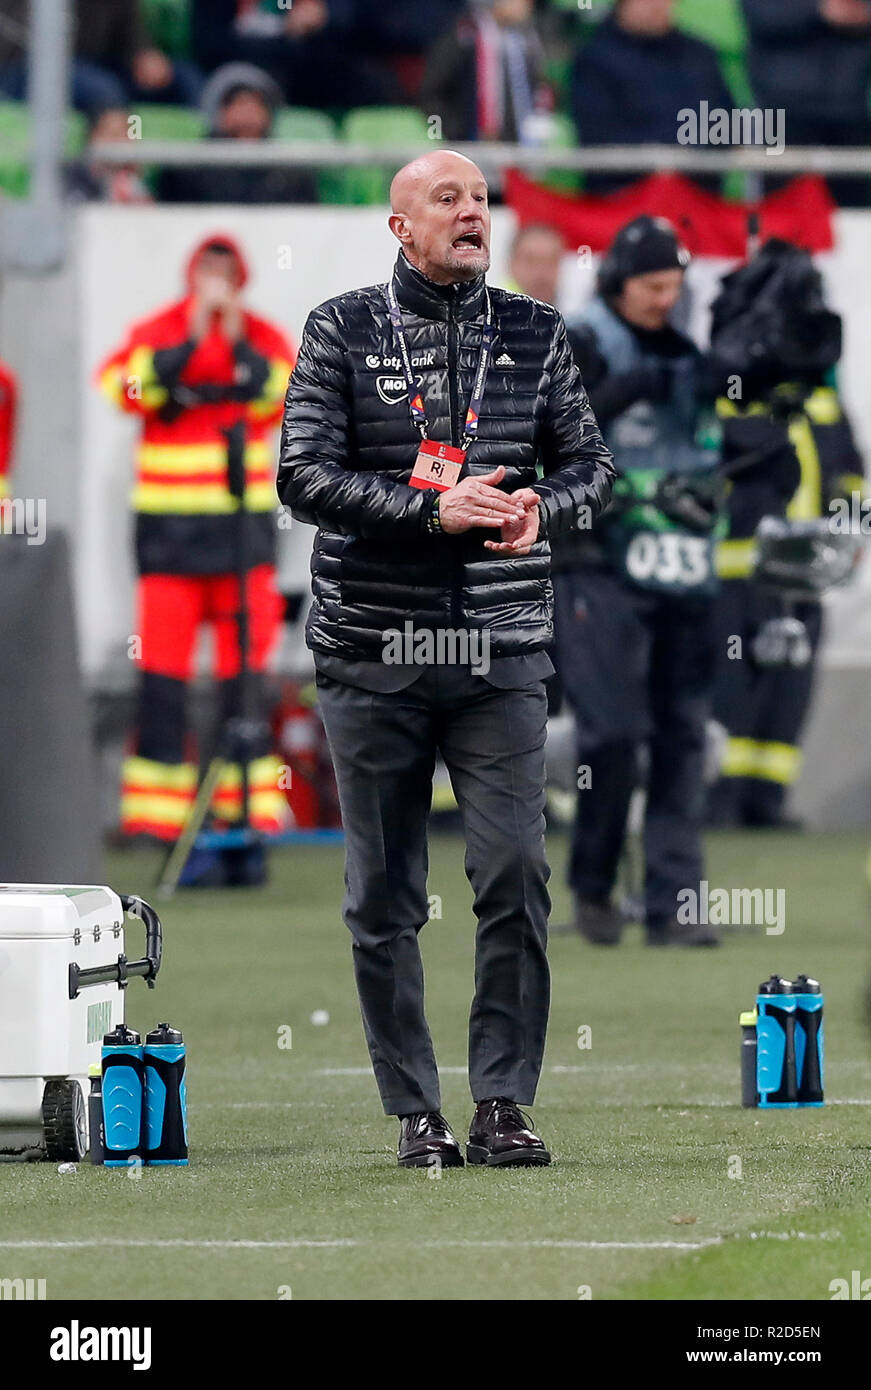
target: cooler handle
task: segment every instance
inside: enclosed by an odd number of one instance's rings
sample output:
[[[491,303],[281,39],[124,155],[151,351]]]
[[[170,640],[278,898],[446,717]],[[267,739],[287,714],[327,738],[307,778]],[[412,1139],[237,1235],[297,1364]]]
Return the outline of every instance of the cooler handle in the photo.
[[[108,982],[116,983],[124,989],[130,977],[143,976],[149,988],[153,988],[161,965],[163,940],[162,925],[156,910],[138,896],[121,894],[120,899],[123,910],[143,921],[146,931],[146,955],[141,959],[131,962],[122,953],[113,964],[83,969],[73,962],[69,967],[69,999],[77,998],[80,989]]]

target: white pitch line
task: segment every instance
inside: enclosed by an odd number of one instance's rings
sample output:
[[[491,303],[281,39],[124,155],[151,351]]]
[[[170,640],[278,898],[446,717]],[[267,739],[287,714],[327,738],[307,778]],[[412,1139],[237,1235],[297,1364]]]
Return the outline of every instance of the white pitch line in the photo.
[[[427,1248],[510,1249],[548,1249],[632,1251],[663,1250],[694,1251],[721,1245],[742,1239],[805,1240],[824,1240],[837,1238],[838,1233],[811,1234],[799,1231],[781,1232],[754,1231],[738,1236],[715,1236],[694,1241],[625,1241],[557,1239],[501,1240],[446,1239],[427,1242]],[[21,1250],[66,1250],[120,1248],[180,1248],[218,1250],[273,1250],[335,1248],[361,1248],[379,1243],[340,1238],[319,1240],[297,1239],[263,1241],[245,1240],[139,1239],[130,1240],[111,1238],[58,1241],[0,1241],[0,1249]]]
[[[340,1238],[320,1240],[292,1239],[280,1241],[223,1240],[157,1239],[118,1239],[110,1238],[61,1241],[0,1241],[0,1249],[35,1250],[67,1249],[142,1248],[196,1248],[220,1250],[249,1249],[280,1249],[353,1247],[359,1244],[357,1240]]]

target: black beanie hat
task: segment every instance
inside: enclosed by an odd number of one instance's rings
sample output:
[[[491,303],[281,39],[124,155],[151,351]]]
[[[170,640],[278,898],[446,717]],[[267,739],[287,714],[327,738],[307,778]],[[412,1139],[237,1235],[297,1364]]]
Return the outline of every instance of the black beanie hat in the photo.
[[[680,242],[672,226],[663,218],[641,215],[622,227],[615,237],[602,263],[599,278],[599,291],[607,296],[619,293],[625,280],[634,276],[670,269],[685,270],[690,263],[690,254]]]

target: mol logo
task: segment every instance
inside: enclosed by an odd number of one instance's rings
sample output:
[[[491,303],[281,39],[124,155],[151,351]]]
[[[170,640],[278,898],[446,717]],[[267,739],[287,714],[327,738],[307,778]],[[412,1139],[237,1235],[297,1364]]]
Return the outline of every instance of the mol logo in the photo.
[[[0,1300],[14,1300],[33,1301],[46,1299],[46,1279],[23,1278],[17,1277],[15,1278],[0,1278]]]
[[[406,382],[404,376],[379,375],[376,379],[376,389],[381,400],[388,405],[397,405],[407,398],[407,391]],[[416,383],[420,386],[420,377]]]
[[[111,1001],[107,1000],[89,1005],[87,1012],[87,1043],[101,1041],[105,1034],[111,1031],[112,1025],[112,1010]]]

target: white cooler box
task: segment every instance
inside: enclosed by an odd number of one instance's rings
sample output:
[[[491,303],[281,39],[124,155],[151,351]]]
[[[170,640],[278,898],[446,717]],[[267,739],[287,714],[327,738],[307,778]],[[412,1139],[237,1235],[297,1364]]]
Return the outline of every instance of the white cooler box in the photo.
[[[90,1067],[100,1065],[103,1036],[124,1021],[125,990],[129,977],[142,976],[151,987],[161,965],[162,931],[157,913],[139,898],[115,894],[109,887],[26,884],[0,884],[0,1153],[40,1156],[57,1161],[81,1159],[88,1150],[87,1097]],[[141,919],[146,927],[146,956],[129,963],[124,953],[124,918],[127,911]]]

